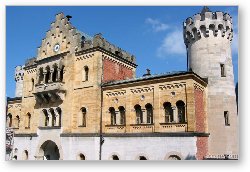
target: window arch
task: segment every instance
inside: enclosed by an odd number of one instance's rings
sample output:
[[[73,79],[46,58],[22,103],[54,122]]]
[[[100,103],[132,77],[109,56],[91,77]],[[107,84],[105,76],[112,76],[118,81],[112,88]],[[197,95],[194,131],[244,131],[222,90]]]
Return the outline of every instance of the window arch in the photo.
[[[8,127],[12,127],[12,114],[10,112],[7,116],[7,125]]]
[[[147,118],[147,122],[148,124],[152,124],[153,122],[153,108],[151,104],[149,103],[145,105]]]
[[[29,113],[27,113],[26,118],[26,124],[27,128],[30,128],[31,116],[31,114]]]
[[[24,150],[23,155],[23,160],[28,160],[28,151],[26,150]]]
[[[85,107],[82,107],[81,110],[81,126],[87,127],[86,126],[86,119],[87,111]]]
[[[30,90],[33,91],[34,87],[34,83],[35,85],[34,80],[32,77],[31,82]]]
[[[78,155],[78,160],[85,160],[85,155],[81,153]]]
[[[125,125],[126,121],[125,114],[125,108],[122,106],[121,106],[117,109],[119,109],[120,117],[120,125]]]
[[[139,160],[146,160],[148,159],[144,156],[139,156]]]
[[[119,157],[116,155],[112,155],[112,160],[119,160]]]
[[[45,121],[44,119],[44,126],[48,126],[49,124],[49,118],[48,113],[46,109],[43,109],[44,117]]]
[[[134,106],[134,107],[136,114],[136,124],[140,124],[143,123],[143,115],[142,111],[141,106],[137,104],[137,105]]]
[[[185,103],[182,101],[180,100],[176,102],[176,104],[178,112],[178,122],[180,123],[184,123],[185,121]]]
[[[181,160],[181,158],[179,156],[175,155],[170,155],[168,159],[169,160]]]
[[[39,76],[38,83],[41,84],[39,83],[43,82],[44,75],[43,72],[43,68],[39,68],[39,74],[38,78]]]
[[[56,64],[54,64],[53,67],[52,80],[54,82],[58,81],[57,80],[58,74],[58,68]]]
[[[88,81],[89,79],[89,70],[88,66],[84,66],[84,81]]]
[[[56,110],[57,113],[56,118],[56,124],[57,126],[61,126],[62,124],[61,125],[62,115],[62,111],[60,107],[57,107]]]
[[[109,110],[109,111],[111,115],[111,125],[116,125],[116,113],[114,107],[110,107]]]
[[[57,123],[56,116],[56,115],[53,108],[50,108],[49,110],[51,114],[52,121],[51,122],[51,126],[56,126],[56,121]]]
[[[60,72],[60,81],[63,81],[64,69],[66,67],[62,66]]]
[[[14,127],[19,128],[20,124],[20,118],[18,114],[16,117],[16,126]]]
[[[163,105],[164,109],[164,113],[165,123],[171,123],[173,120],[173,111],[172,106],[170,102],[164,102]]]
[[[45,82],[46,83],[48,83],[50,79],[51,74],[50,69],[50,67],[48,65],[46,68]]]

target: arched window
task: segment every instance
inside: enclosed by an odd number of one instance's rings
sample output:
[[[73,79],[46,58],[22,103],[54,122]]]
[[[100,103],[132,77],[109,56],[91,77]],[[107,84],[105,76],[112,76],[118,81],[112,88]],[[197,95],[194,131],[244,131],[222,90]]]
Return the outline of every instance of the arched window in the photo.
[[[23,155],[23,160],[28,160],[28,151],[26,150],[24,150]]]
[[[20,118],[17,114],[16,119],[16,126],[14,127],[19,128],[20,124]]]
[[[42,81],[43,82],[44,75],[43,72],[43,68],[39,68],[39,74],[38,78],[39,77],[38,82],[40,85]]]
[[[173,110],[170,102],[165,102],[163,103],[164,111],[165,123],[171,123],[173,120]]]
[[[139,156],[139,160],[146,160],[148,159],[144,156]]]
[[[134,106],[134,107],[136,114],[136,124],[140,124],[143,123],[143,115],[142,111],[141,106],[137,104],[137,105]]]
[[[112,107],[110,107],[109,110],[111,117],[111,125],[116,125],[116,113],[114,108]]]
[[[62,66],[60,72],[60,81],[63,81],[64,68],[64,66]]]
[[[56,124],[57,126],[61,126],[62,115],[62,111],[60,107],[57,107],[56,110],[57,113],[56,120],[57,123]]]
[[[84,71],[85,77],[84,75],[85,81],[88,81],[89,77],[89,70],[88,66],[86,66],[84,67]]]
[[[145,105],[147,117],[147,122],[148,124],[152,124],[153,122],[153,109],[152,105],[148,103],[148,104]]]
[[[169,160],[181,160],[181,158],[179,156],[175,155],[170,155],[168,159]]]
[[[50,71],[50,67],[48,65],[46,68],[45,82],[46,83],[48,83],[50,79],[51,74]]]
[[[44,117],[45,117],[44,120],[45,118],[44,125],[47,126],[49,125],[49,118],[48,113],[46,109],[43,109]]]
[[[112,160],[119,160],[119,157],[116,155],[112,155]]]
[[[81,153],[79,155],[79,160],[85,160],[85,156]]]
[[[8,127],[12,127],[12,114],[10,112],[7,116],[7,125]]]
[[[125,125],[126,121],[125,114],[125,108],[122,106],[121,106],[117,109],[119,109],[120,117],[120,125]]]
[[[57,81],[58,69],[56,64],[54,65],[53,66],[53,70],[54,68],[52,76],[52,81],[55,82]]]
[[[180,123],[184,123],[185,121],[185,103],[182,101],[180,100],[176,102],[176,104],[178,111],[178,122]]]
[[[31,114],[29,113],[28,112],[26,117],[27,123],[27,128],[30,128]]]
[[[17,155],[15,155],[14,157],[13,155],[13,160],[17,160]]]
[[[50,108],[51,118],[52,116],[52,122],[51,120],[52,124],[50,125],[55,126],[56,126],[56,122],[57,122],[56,120],[56,116],[53,108]]]
[[[85,128],[86,124],[86,117],[87,111],[85,107],[82,107],[81,110],[81,119],[82,117],[81,122],[81,126],[84,126]]]
[[[34,83],[35,85],[34,80],[32,77],[31,82],[31,89],[29,90],[33,91],[34,87]]]

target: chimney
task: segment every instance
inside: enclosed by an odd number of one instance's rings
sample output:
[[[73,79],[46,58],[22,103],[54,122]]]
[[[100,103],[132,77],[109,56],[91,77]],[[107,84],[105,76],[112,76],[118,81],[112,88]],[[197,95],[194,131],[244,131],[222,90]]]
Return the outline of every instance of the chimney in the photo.
[[[142,76],[151,76],[150,69],[146,69],[147,72],[145,72],[147,73]]]

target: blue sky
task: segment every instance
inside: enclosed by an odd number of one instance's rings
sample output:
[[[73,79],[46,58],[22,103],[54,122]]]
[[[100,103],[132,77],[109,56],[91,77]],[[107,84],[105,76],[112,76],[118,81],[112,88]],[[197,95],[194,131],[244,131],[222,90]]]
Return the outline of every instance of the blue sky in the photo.
[[[160,6],[112,7],[83,7],[77,6],[73,7],[61,6],[63,7],[51,6],[7,6],[6,9],[6,96],[10,97],[14,97],[15,93],[15,85],[14,76],[15,66],[24,64],[27,59],[32,57],[36,57],[37,49],[40,45],[43,38],[45,37],[46,31],[50,29],[50,23],[55,20],[55,14],[62,12],[66,15],[72,15],[71,23],[79,30],[92,36],[97,33],[102,33],[104,37],[110,42],[135,55],[138,66],[136,73],[137,77],[142,76],[148,67],[152,74],[157,74],[174,71],[182,71],[186,70],[186,52],[182,35],[182,24],[185,19],[201,11],[202,6]],[[233,17],[234,27],[234,37],[232,45],[235,82],[238,81],[238,15],[238,6],[209,6],[210,10],[227,12]]]

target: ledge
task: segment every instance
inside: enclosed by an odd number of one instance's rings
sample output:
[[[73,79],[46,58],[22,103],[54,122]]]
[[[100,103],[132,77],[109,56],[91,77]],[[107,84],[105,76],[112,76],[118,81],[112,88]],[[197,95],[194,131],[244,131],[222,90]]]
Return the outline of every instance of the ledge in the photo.
[[[209,137],[210,133],[206,133],[192,132],[170,132],[166,133],[103,133],[103,136],[106,137]]]
[[[98,137],[101,135],[98,133],[63,133],[59,135],[62,137]]]
[[[21,133],[19,134],[14,134],[14,137],[38,137],[37,133]]]
[[[38,128],[41,130],[46,130],[57,129],[61,129],[61,126],[50,126],[52,127],[48,126],[44,127],[39,126]]]
[[[184,124],[184,125],[188,123],[186,122],[184,123],[158,123],[161,125],[180,125]]]
[[[105,125],[105,127],[125,127],[127,125],[125,124],[123,125]]]
[[[145,123],[141,123],[143,124],[130,124],[130,126],[153,126],[155,124],[153,123],[147,123],[149,124]]]
[[[13,101],[18,100],[22,100],[22,97],[18,97],[10,98],[12,97],[7,97],[7,101]]]
[[[79,125],[81,126],[77,126],[80,127],[86,127],[86,125]]]

